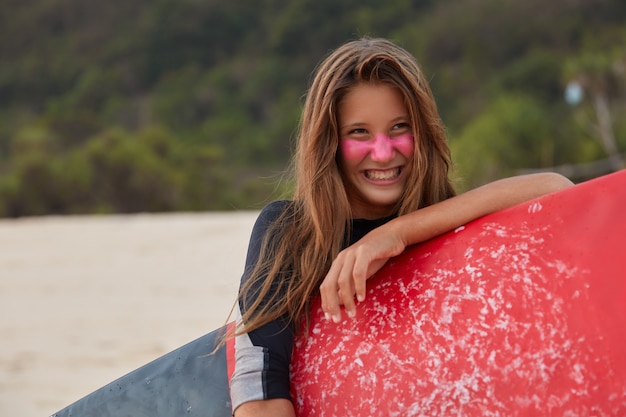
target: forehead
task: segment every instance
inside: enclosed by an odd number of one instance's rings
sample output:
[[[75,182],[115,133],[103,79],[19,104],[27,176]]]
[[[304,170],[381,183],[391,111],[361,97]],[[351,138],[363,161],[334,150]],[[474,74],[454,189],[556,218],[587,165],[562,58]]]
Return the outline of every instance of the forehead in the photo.
[[[347,124],[360,123],[372,123],[389,121],[401,116],[408,117],[408,112],[404,102],[404,98],[400,90],[396,87],[390,84],[380,83],[376,84],[368,83],[360,83],[350,89],[338,104],[338,118],[340,126]]]

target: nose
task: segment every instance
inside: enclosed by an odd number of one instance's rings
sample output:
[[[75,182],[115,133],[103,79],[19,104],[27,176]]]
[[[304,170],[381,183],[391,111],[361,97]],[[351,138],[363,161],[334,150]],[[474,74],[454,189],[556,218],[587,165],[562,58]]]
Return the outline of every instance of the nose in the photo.
[[[381,133],[375,134],[373,145],[372,143],[371,158],[373,161],[382,162],[388,161],[393,158],[393,145],[390,138],[386,135]]]

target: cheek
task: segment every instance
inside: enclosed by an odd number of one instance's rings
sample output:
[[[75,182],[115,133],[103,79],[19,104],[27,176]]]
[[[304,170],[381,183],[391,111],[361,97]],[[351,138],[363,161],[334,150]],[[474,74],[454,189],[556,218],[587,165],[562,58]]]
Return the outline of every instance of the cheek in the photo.
[[[415,144],[414,142],[413,135],[409,134],[405,134],[397,137],[393,140],[393,147],[406,158],[409,159],[413,158]]]
[[[371,153],[372,146],[369,141],[361,141],[346,139],[341,141],[341,147],[342,155],[345,159],[354,160],[359,160],[365,158],[370,151]]]

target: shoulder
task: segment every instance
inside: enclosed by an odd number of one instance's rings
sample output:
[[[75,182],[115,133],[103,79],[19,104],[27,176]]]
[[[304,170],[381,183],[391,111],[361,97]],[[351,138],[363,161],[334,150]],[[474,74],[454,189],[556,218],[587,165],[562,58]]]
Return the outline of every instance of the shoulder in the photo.
[[[258,217],[257,222],[260,220],[272,222],[276,221],[291,205],[292,202],[289,200],[276,200],[266,205],[261,211]]]
[[[293,202],[290,200],[276,200],[266,205],[261,211],[260,216],[278,216],[284,212]]]
[[[273,238],[278,237],[282,228],[277,224],[285,211],[291,207],[291,201],[287,200],[279,200],[268,204],[261,210],[252,229],[248,250],[248,255],[246,265],[252,265],[256,264],[264,242],[269,243]]]
[[[283,213],[290,208],[292,202],[289,200],[278,200],[270,203],[263,208],[260,212],[258,216],[254,226],[254,230],[260,231],[264,231],[268,229],[272,224],[276,223]]]

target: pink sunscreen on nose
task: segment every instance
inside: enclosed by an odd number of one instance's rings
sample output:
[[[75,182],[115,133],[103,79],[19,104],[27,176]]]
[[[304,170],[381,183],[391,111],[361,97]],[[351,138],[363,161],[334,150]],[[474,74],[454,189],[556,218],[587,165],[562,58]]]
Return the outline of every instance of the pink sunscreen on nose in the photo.
[[[363,159],[370,153],[372,160],[379,161],[393,159],[394,149],[408,159],[413,156],[414,148],[414,143],[412,134],[408,133],[391,138],[388,136],[380,133],[368,140],[358,140],[349,138],[341,140],[341,147],[344,157],[348,159]]]

